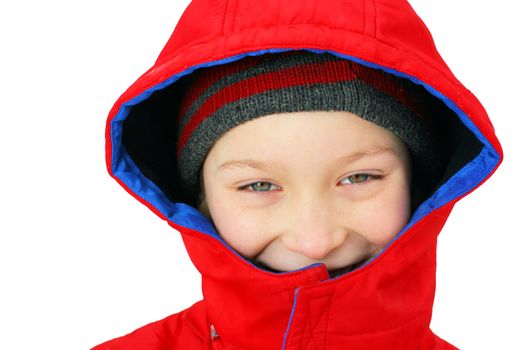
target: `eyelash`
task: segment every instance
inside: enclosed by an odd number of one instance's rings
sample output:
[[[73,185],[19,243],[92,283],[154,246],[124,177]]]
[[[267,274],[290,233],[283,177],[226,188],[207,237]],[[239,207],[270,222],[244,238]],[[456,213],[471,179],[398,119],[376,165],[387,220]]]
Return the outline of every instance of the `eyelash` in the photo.
[[[367,177],[364,181],[355,183],[349,183],[355,185],[360,185],[365,184],[371,181],[372,180],[378,180],[383,178],[383,176],[382,175],[378,175],[365,173],[358,173],[346,176],[343,180],[349,179],[351,177],[359,176],[363,175]],[[260,184],[269,184],[272,186],[277,186],[272,183],[268,181],[257,181],[252,183],[238,187],[237,190],[242,191],[244,191],[255,185]],[[258,195],[264,195],[271,191],[272,190],[262,191],[256,191],[252,189],[247,192],[252,192]]]
[[[244,191],[252,186],[259,184],[271,184],[272,186],[276,186],[272,183],[267,181],[258,181],[245,185],[241,186],[237,188],[240,191]],[[260,191],[250,190],[247,192],[251,192],[255,193],[259,195],[263,194],[263,195],[270,191],[271,190],[265,191]]]
[[[365,173],[354,173],[356,174],[349,175],[342,179],[344,180],[348,179],[351,177],[362,176],[366,176],[366,178],[365,180],[361,182],[352,183],[350,184],[357,185],[365,184],[373,180],[379,180],[383,178],[383,177],[384,176],[380,175]]]

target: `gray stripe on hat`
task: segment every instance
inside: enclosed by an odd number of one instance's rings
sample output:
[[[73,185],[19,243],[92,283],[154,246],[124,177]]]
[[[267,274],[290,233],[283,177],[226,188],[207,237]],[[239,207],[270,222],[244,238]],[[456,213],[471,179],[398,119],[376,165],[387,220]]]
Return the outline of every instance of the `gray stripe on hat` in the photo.
[[[260,94],[250,96],[225,105],[199,124],[183,149],[181,157],[178,161],[182,179],[185,185],[196,186],[200,175],[200,170],[207,154],[215,141],[231,128],[256,118],[271,114],[304,111],[345,111],[353,113],[367,120],[391,131],[406,143],[415,161],[428,167],[432,167],[433,161],[433,153],[428,151],[434,149],[432,135],[419,118],[410,111],[407,107],[388,95],[358,80],[334,83],[305,85],[266,91]]]

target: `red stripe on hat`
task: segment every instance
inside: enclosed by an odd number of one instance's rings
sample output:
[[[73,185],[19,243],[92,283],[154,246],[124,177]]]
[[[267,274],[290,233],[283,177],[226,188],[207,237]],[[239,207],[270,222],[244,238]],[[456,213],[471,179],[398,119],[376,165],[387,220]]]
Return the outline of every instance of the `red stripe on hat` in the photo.
[[[182,119],[196,99],[203,94],[215,83],[226,76],[234,74],[240,71],[248,69],[260,63],[261,59],[260,55],[241,60],[232,64],[227,64],[213,67],[213,69],[198,70],[191,75],[190,79],[194,79],[191,82],[190,87],[184,96],[178,112],[178,123],[182,122]]]
[[[274,90],[297,86],[322,83],[332,83],[355,80],[356,76],[352,70],[348,68],[349,61],[341,60],[306,64],[287,68],[281,70],[258,75],[229,86],[218,91],[215,95],[211,96],[191,118],[184,127],[178,142],[178,155],[180,158],[183,147],[187,142],[200,123],[225,105],[234,101],[270,90]],[[327,69],[326,66],[332,66]]]

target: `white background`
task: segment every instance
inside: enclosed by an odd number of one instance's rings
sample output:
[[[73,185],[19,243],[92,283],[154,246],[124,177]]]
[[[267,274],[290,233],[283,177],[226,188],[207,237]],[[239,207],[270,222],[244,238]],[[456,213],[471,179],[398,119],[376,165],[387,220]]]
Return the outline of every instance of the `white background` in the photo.
[[[0,185],[0,349],[85,349],[188,307],[201,297],[199,276],[188,258],[178,233],[131,197],[107,175],[104,160],[104,130],[107,113],[120,94],[153,63],[189,1],[140,1],[124,0],[79,2],[50,0],[11,2],[0,7]],[[515,1],[442,0],[438,1],[412,0],[412,4],[431,30],[440,51],[456,75],[482,101],[493,121],[505,152],[505,161],[496,174],[483,186],[457,205],[440,237],[438,252],[438,282],[432,327],[436,333],[463,349],[524,349],[525,302],[523,246],[525,242],[523,223],[525,137],[523,133],[525,65],[522,12]]]

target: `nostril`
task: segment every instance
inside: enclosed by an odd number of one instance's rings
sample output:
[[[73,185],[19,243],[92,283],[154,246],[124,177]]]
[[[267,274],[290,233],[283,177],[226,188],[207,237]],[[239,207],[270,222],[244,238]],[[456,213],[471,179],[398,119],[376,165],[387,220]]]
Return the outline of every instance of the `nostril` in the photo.
[[[302,254],[311,259],[318,260],[320,260],[326,257],[332,249],[331,248],[328,244],[322,244],[319,242],[304,242],[302,245]]]
[[[291,239],[291,242],[285,242],[287,248],[300,254],[312,260],[320,260],[327,257],[330,253],[339,247],[344,241],[344,235],[336,233],[314,233],[303,234],[299,234]]]

